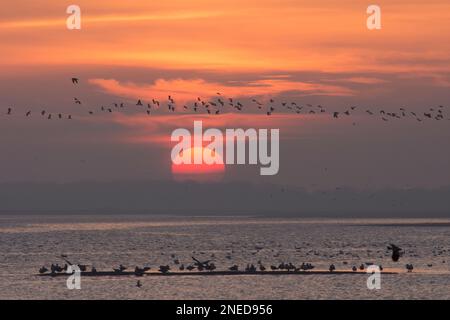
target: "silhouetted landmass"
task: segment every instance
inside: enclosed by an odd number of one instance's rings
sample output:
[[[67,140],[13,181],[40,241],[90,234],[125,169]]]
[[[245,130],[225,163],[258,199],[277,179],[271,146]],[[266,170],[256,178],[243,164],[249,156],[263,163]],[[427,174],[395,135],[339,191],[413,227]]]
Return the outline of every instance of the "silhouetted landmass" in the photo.
[[[258,185],[247,183],[185,183],[150,181],[133,182],[120,181],[122,182],[85,182],[61,184],[49,183],[0,183],[0,213],[5,214],[21,213],[29,214],[143,214],[186,215],[190,216],[203,215],[213,216],[222,215],[282,216],[315,217],[450,217],[450,187],[430,190],[420,189],[398,190],[363,191],[341,188],[330,191],[320,191],[312,192],[299,188],[282,187],[274,185]]]

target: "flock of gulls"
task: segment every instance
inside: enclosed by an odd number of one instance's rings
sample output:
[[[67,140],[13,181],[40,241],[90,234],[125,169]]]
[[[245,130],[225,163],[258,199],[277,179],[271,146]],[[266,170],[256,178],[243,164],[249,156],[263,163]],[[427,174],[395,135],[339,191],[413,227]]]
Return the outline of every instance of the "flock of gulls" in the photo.
[[[179,259],[172,253],[171,257],[175,266],[165,265],[160,265],[156,272],[165,275],[183,274],[191,272],[204,273],[204,274],[216,272],[232,275],[233,273],[246,274],[274,274],[282,272],[284,273],[307,272],[316,268],[312,263],[303,263],[297,266],[290,262],[284,262],[277,264],[273,264],[266,267],[261,260],[255,264],[248,264],[241,270],[237,263],[219,272],[214,262],[214,254],[211,260],[202,261],[192,256],[192,262],[186,265],[181,263]],[[147,266],[143,267],[136,266],[133,270],[128,271],[128,268],[121,264],[117,267],[113,267],[111,271],[98,271],[93,265],[88,270],[88,265],[76,264],[82,273],[88,273],[92,276],[103,274],[112,275],[134,275],[140,277],[148,273],[152,268]],[[55,276],[59,274],[66,274],[69,265],[74,266],[68,259],[67,255],[60,255],[65,262],[63,266],[52,263],[49,269],[45,265],[39,269],[39,274],[44,275]],[[394,244],[390,244],[386,249],[391,252],[391,261],[398,262],[405,251]],[[366,271],[367,267],[375,264],[370,262],[365,262],[358,266],[354,265],[351,268],[351,272]],[[328,271],[329,273],[337,272],[335,264],[330,264]],[[408,273],[412,272],[414,268],[412,264],[406,264],[406,269]],[[141,281],[137,281],[136,287],[142,287]],[[378,265],[380,271],[383,271],[383,267]],[[342,269],[340,272],[346,271]]]
[[[277,112],[282,113],[307,114],[307,115],[322,114],[330,114],[333,119],[345,118],[353,115],[357,112],[362,112],[368,116],[377,117],[383,121],[389,121],[408,118],[420,122],[427,120],[441,121],[450,119],[445,112],[447,107],[442,105],[427,108],[425,111],[420,112],[410,111],[405,107],[400,107],[396,110],[374,109],[369,109],[358,106],[351,106],[342,111],[330,111],[322,105],[302,104],[296,102],[276,101],[273,99],[263,102],[254,98],[251,101],[252,110],[257,110],[262,113],[270,116]],[[204,99],[198,96],[196,101],[188,105],[178,105],[172,95],[168,95],[167,101],[160,101],[156,99],[152,99],[148,102],[143,99],[139,99],[131,105],[123,102],[116,102],[109,105],[105,105],[92,109],[86,109],[87,113],[91,116],[98,113],[108,113],[119,112],[127,108],[134,107],[148,115],[152,115],[156,110],[160,111],[166,108],[168,112],[173,113],[180,110],[185,112],[198,113],[217,115],[233,111],[238,112],[249,110],[250,105],[244,103],[234,98],[227,97],[218,91],[213,99]],[[52,113],[44,109],[37,112],[38,115],[49,120],[54,119],[73,119],[72,114]],[[83,102],[77,97],[74,97],[73,102],[75,105],[84,106]],[[15,114],[13,107],[8,107],[5,114],[9,116]],[[30,117],[36,113],[31,110],[27,110],[23,116]],[[72,78],[71,81],[76,87],[80,82],[79,78]]]

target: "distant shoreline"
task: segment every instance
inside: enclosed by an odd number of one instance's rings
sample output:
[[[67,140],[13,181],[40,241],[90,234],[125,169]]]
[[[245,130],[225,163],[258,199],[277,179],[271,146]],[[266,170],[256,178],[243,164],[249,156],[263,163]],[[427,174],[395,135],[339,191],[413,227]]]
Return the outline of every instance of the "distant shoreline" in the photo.
[[[155,217],[168,218],[172,217],[195,218],[258,218],[265,218],[269,219],[274,218],[297,219],[340,219],[344,220],[365,219],[397,219],[401,220],[410,219],[450,219],[450,212],[434,213],[428,213],[420,215],[415,213],[408,215],[390,214],[384,213],[365,213],[358,215],[348,215],[337,213],[312,213],[308,214],[302,213],[294,213],[290,214],[284,213],[268,213],[264,212],[260,213],[237,213],[223,214],[199,213],[193,214],[189,212],[185,213],[150,212],[152,210],[136,211],[117,211],[106,209],[100,209],[98,210],[82,210],[72,211],[74,210],[25,211],[19,210],[15,211],[7,210],[4,211],[0,210],[0,217],[35,216],[48,216],[52,217],[57,216],[116,216],[139,217]],[[394,224],[379,224],[379,226],[397,226]]]

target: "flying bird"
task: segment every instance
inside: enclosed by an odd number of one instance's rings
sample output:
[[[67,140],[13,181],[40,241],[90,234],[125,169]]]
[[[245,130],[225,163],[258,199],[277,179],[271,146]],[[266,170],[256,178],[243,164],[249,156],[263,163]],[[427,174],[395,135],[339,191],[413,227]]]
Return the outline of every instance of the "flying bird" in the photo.
[[[398,262],[400,257],[402,254],[402,249],[399,247],[393,244],[390,244],[387,248],[388,250],[392,250],[392,259],[394,262]]]

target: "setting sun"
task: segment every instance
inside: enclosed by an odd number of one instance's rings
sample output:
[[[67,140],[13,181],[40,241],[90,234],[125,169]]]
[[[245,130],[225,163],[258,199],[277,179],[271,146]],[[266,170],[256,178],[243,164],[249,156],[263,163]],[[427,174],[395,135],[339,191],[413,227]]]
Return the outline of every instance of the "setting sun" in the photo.
[[[222,179],[225,171],[225,166],[222,161],[216,161],[222,156],[206,147],[194,147],[183,151],[178,156],[192,159],[192,163],[190,164],[183,163],[179,164],[172,163],[172,173],[176,181],[184,181],[188,180],[199,181],[216,181]],[[196,153],[203,155],[203,163],[194,165],[193,160]],[[214,158],[216,160],[214,164],[206,164],[213,162]],[[208,159],[212,161],[207,161]]]

